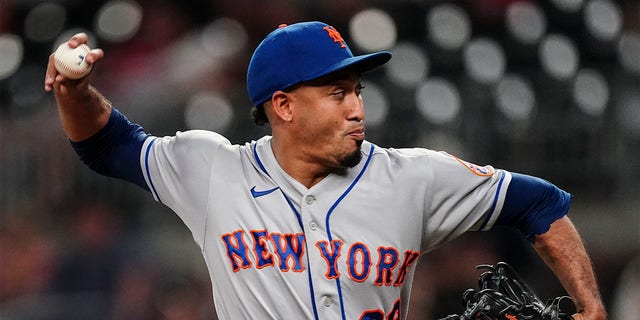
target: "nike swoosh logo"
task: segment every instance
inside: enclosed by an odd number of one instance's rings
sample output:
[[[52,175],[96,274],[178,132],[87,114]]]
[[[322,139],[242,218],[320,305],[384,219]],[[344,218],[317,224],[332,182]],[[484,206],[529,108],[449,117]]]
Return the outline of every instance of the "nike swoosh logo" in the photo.
[[[274,188],[262,191],[258,191],[254,189],[256,188],[255,186],[250,189],[251,194],[253,198],[257,198],[262,196],[267,195],[279,189],[279,187],[274,187]]]

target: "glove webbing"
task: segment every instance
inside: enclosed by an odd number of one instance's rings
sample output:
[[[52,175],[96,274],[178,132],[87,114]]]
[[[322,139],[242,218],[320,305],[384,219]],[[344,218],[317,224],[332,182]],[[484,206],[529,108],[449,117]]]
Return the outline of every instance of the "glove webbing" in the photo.
[[[495,265],[478,265],[475,269],[488,269],[479,276],[479,290],[469,289],[463,293],[463,303],[466,309],[462,315],[451,315],[440,320],[468,320],[473,319],[496,320],[555,320],[572,319],[572,317],[560,311],[560,304],[562,300],[571,298],[567,296],[558,297],[543,303],[525,282],[521,280],[519,276],[511,266],[504,262],[499,262]]]

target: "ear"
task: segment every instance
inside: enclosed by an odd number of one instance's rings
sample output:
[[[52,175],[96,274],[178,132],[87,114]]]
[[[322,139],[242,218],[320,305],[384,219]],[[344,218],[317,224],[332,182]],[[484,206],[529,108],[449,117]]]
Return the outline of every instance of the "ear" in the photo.
[[[287,122],[291,121],[293,117],[293,113],[290,94],[280,90],[275,92],[272,96],[271,101],[272,108],[275,116],[283,121]]]

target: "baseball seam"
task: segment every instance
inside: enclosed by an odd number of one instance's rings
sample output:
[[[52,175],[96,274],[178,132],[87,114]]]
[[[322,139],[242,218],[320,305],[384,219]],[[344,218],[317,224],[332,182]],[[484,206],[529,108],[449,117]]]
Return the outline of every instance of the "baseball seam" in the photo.
[[[81,76],[82,76],[87,73],[90,69],[91,71],[91,65],[87,64],[88,66],[87,70],[75,70],[70,66],[59,59],[55,57],[55,61],[57,64],[57,66],[62,68],[66,71],[74,75]],[[89,51],[90,51],[88,46],[84,44],[81,44],[78,48],[82,49],[86,55]]]

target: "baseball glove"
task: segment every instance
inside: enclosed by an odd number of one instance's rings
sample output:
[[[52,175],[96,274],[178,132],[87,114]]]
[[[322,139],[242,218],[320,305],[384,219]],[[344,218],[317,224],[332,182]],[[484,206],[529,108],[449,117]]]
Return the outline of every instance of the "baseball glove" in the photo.
[[[463,293],[463,304],[466,309],[462,315],[450,315],[439,320],[466,320],[471,319],[494,320],[569,320],[574,318],[560,310],[560,303],[565,299],[572,300],[567,295],[548,300],[546,304],[542,302],[525,282],[521,280],[519,276],[511,266],[504,262],[499,262],[495,265],[478,265],[475,269],[488,269],[479,276],[479,290],[469,289]]]

